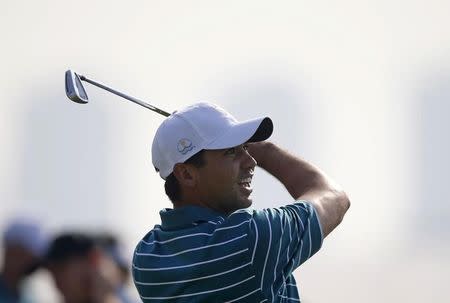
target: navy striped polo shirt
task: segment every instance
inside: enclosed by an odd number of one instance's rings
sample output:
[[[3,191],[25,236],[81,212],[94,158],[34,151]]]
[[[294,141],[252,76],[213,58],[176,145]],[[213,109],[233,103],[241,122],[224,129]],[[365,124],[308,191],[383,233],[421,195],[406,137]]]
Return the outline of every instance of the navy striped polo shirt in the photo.
[[[316,212],[310,203],[303,201],[282,207],[261,210],[245,209],[239,210],[228,216],[224,216],[207,208],[191,206],[174,209],[165,209],[160,212],[162,223],[154,227],[137,245],[133,256],[132,272],[135,285],[143,302],[300,302],[297,286],[292,272],[321,248],[323,238],[320,224]]]

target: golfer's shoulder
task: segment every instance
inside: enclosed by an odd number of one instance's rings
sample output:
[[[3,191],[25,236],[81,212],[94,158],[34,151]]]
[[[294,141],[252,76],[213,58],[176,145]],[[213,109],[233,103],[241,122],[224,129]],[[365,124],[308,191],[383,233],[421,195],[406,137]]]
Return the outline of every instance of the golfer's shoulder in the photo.
[[[299,220],[307,219],[313,217],[315,213],[314,207],[307,201],[295,201],[295,202],[279,207],[259,209],[242,209],[237,211],[230,215],[230,221],[235,222],[240,221],[254,221],[259,224],[262,223],[271,223],[286,220],[294,221]]]
[[[312,205],[305,201],[294,201],[296,202],[279,207],[260,209],[248,209],[244,211],[240,211],[236,216],[249,222],[248,227],[249,234],[252,234],[256,237],[266,237],[271,238],[275,237],[280,238],[284,236],[290,237],[286,231],[290,231],[292,234],[303,234],[304,231],[311,227],[320,231],[320,227],[318,223],[317,215]]]

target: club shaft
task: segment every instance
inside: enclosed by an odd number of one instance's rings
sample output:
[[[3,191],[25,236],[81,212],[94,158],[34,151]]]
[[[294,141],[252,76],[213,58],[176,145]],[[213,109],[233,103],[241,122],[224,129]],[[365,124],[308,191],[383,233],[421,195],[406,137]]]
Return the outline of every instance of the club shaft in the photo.
[[[91,84],[101,88],[110,92],[126,99],[140,105],[144,107],[160,114],[164,116],[169,116],[171,115],[167,112],[156,107],[145,102],[115,90],[102,84],[92,80],[84,76],[80,75],[80,79]]]

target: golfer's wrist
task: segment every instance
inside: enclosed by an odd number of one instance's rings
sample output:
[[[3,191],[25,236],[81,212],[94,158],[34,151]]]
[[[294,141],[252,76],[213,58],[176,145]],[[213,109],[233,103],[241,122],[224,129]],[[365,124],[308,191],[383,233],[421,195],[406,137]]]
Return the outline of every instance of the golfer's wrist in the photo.
[[[249,152],[256,161],[258,166],[265,168],[265,165],[270,158],[272,153],[271,151],[274,147],[275,146],[272,142],[266,141],[261,141],[263,142],[258,142],[249,144]]]

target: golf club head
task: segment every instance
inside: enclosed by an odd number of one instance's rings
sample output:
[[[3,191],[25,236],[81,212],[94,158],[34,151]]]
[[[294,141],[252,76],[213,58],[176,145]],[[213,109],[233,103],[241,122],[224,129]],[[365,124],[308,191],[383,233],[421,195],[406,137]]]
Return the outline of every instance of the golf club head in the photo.
[[[71,100],[78,103],[84,104],[88,103],[88,97],[86,92],[83,86],[79,75],[73,71],[71,70],[67,70],[65,74],[65,88],[67,97]]]

